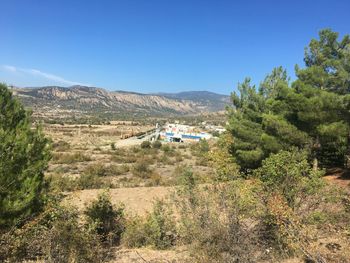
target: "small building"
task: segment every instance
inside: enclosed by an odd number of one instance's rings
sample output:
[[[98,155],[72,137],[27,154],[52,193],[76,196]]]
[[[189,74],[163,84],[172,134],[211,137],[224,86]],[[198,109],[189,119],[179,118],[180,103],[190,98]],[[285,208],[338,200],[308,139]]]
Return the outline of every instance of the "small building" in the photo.
[[[173,142],[195,141],[198,141],[202,139],[206,139],[207,140],[211,138],[212,136],[211,134],[201,131],[197,130],[197,128],[192,126],[187,125],[183,125],[175,123],[176,124],[168,124],[166,125],[164,130],[160,134],[160,138],[166,141]]]

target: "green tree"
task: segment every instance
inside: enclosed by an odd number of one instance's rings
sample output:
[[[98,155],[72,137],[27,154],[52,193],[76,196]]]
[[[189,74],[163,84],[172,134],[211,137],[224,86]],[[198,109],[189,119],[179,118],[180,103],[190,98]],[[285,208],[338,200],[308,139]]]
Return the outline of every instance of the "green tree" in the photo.
[[[271,74],[267,76],[260,86],[259,91],[250,84],[250,79],[246,79],[243,83],[238,85],[239,95],[236,93],[232,93],[232,101],[235,108],[229,110],[229,120],[228,131],[233,135],[233,140],[231,152],[243,170],[255,169],[261,165],[261,161],[267,157],[272,153],[276,153],[281,150],[290,148],[291,146],[302,147],[309,143],[309,138],[306,133],[298,129],[293,122],[288,121],[288,117],[294,116],[294,112],[290,108],[290,100],[295,95],[293,89],[288,86],[288,79],[285,71],[280,67],[273,70]]]
[[[50,157],[48,143],[41,130],[38,126],[32,129],[30,119],[28,114],[20,103],[14,98],[12,94],[4,84],[0,84],[0,227],[7,227],[29,216],[36,211],[40,209],[43,199],[44,191],[44,175],[43,173],[47,166]]]
[[[312,39],[305,51],[305,56],[304,60],[306,65],[305,69],[296,68],[296,72],[298,79],[305,83],[313,86],[313,87],[338,93],[339,94],[348,94],[350,90],[350,36],[346,34],[340,42],[338,39],[339,34],[329,29],[324,29],[319,32],[319,39]]]
[[[309,103],[305,105],[303,112],[300,116],[302,120],[311,124],[309,130],[313,130],[315,158],[317,156],[322,163],[329,165],[340,165],[344,164],[344,156],[350,155],[349,138],[349,113],[350,105],[348,104],[350,88],[350,35],[345,35],[342,40],[338,40],[339,34],[329,29],[324,29],[319,32],[319,39],[312,39],[305,51],[305,62],[306,68],[300,69],[297,65],[296,72],[298,79],[295,83],[296,88],[307,94]]]
[[[229,110],[229,121],[228,130],[233,136],[234,139],[231,150],[238,163],[243,168],[254,168],[258,167],[265,154],[262,148],[262,144],[261,137],[263,133],[262,124],[262,112],[264,112],[265,101],[263,97],[258,94],[254,86],[251,85],[249,78],[246,78],[243,83],[239,83],[238,88],[239,94],[234,92],[231,96],[231,99],[235,108]]]
[[[327,29],[320,31],[320,40],[312,40],[306,50],[305,57],[306,69],[296,68],[298,79],[289,86],[289,79],[285,70],[280,67],[274,69],[262,82],[258,90],[250,84],[250,79],[246,79],[243,83],[238,85],[239,94],[233,92],[232,99],[234,108],[229,111],[229,122],[228,129],[233,137],[231,152],[243,170],[258,168],[262,161],[272,153],[276,153],[281,150],[287,150],[292,146],[306,149],[314,160],[314,169],[318,167],[319,162],[324,166],[340,166],[344,164],[344,157],[350,153],[349,141],[350,105],[349,81],[350,71],[350,43],[349,36],[345,36],[341,42],[337,41],[338,34]]]

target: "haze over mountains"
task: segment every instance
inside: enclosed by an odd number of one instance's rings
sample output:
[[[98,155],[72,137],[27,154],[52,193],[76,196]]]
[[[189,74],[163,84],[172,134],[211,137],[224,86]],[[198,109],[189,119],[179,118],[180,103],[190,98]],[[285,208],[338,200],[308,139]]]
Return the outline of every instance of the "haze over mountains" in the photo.
[[[225,106],[230,103],[229,96],[206,91],[192,91],[176,93],[166,93],[146,94],[123,91],[110,91],[100,88],[81,86],[64,87],[54,86],[45,86],[47,87],[13,88],[13,92],[27,107],[32,108],[34,112],[46,109],[56,109],[89,112],[106,112],[124,114],[122,113],[135,114],[139,113],[149,115],[184,114],[197,114],[207,112],[214,112],[224,110]]]

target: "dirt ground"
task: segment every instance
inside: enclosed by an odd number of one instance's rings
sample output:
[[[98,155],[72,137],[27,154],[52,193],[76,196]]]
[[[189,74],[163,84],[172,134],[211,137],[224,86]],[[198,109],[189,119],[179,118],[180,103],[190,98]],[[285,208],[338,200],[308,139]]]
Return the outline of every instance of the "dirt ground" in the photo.
[[[45,131],[55,142],[62,141],[68,142],[71,147],[67,150],[61,151],[60,154],[70,154],[76,152],[81,152],[91,157],[90,160],[76,163],[51,163],[49,172],[53,174],[79,176],[88,165],[99,163],[110,165],[128,165],[131,169],[124,174],[112,176],[117,183],[124,178],[129,179],[135,177],[132,173],[134,163],[126,163],[113,159],[116,155],[111,148],[111,143],[115,143],[117,151],[129,151],[132,147],[141,143],[136,138],[121,139],[122,134],[151,130],[151,126],[136,127],[128,123],[124,124],[120,123],[114,123],[111,125],[94,125],[90,127],[86,125],[67,125],[63,126],[53,125],[46,127]],[[113,204],[117,205],[121,203],[125,205],[125,210],[128,215],[138,215],[142,216],[151,211],[155,200],[166,198],[175,188],[171,186],[147,186],[127,187],[119,183],[120,188],[113,188],[108,190]],[[112,252],[113,258],[109,263],[168,262],[192,262],[186,249],[181,247],[177,247],[172,250],[154,250],[150,248],[135,249],[117,248]],[[168,157],[172,162],[169,163],[160,161],[161,157],[166,154],[160,150],[157,156],[157,160],[149,164],[156,174],[165,179],[173,177],[175,172],[176,167],[190,166],[196,174],[205,176],[212,174],[212,168],[208,166],[198,164],[198,158],[192,155],[191,151],[189,146],[181,148],[177,145],[169,145],[176,148],[176,152],[182,157],[178,162],[175,157]],[[97,198],[98,194],[106,190],[103,189],[87,189],[70,192],[66,192],[66,197],[63,202],[77,208],[81,215],[87,205]],[[328,169],[324,179],[328,182],[342,187],[350,192],[350,172],[339,168]],[[290,259],[282,263],[295,263],[304,262],[302,259]],[[317,244],[326,250],[325,245],[333,241],[327,240],[322,241],[323,245]],[[348,246],[348,243],[341,243],[342,249]],[[335,240],[334,243],[339,243],[339,240]],[[123,158],[123,153],[119,155]]]
[[[109,191],[111,198],[113,204],[117,205],[121,203],[125,204],[125,208],[127,213],[132,214],[143,215],[148,212],[153,208],[153,204],[156,199],[162,199],[169,195],[173,188],[169,187],[164,187],[160,186],[158,187],[144,187],[124,188],[110,189]],[[63,201],[67,204],[73,204],[79,211],[79,212],[83,211],[87,204],[96,199],[99,193],[101,193],[106,190],[100,189],[92,189],[86,190],[76,191],[72,193]]]
[[[333,168],[327,170],[326,175],[324,178],[327,182],[338,185],[339,186],[349,190],[350,192],[350,170],[346,170],[339,168]]]
[[[143,263],[147,262],[151,263],[170,263],[168,262],[176,263],[191,262],[188,253],[185,248],[181,247],[177,247],[176,249],[172,250],[153,250],[148,248],[132,249],[126,249],[124,248],[120,249],[116,249],[114,258],[109,263]]]
[[[127,139],[122,139],[122,138],[134,135],[141,132],[145,132],[154,128],[154,125],[140,125],[130,122],[115,122],[108,125],[68,125],[70,124],[61,125],[57,124],[47,125],[44,126],[44,132],[51,138],[55,141],[65,141],[72,145],[76,148],[91,149],[98,147],[109,147],[111,143],[129,146]]]

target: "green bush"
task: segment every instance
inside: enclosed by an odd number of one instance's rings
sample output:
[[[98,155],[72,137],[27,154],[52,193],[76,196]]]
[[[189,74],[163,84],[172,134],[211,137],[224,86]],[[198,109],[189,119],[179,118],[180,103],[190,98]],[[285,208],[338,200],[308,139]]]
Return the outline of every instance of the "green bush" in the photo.
[[[107,241],[111,244],[119,243],[120,239],[125,227],[124,208],[122,205],[116,208],[111,203],[109,194],[105,192],[99,195],[97,199],[90,204],[86,209],[85,214],[88,218],[88,222],[93,224],[98,234],[101,235],[103,241]]]
[[[312,194],[319,190],[324,186],[324,182],[321,177],[325,173],[318,170],[313,170],[309,164],[308,161],[306,152],[301,151],[297,149],[293,149],[290,151],[282,151],[269,157],[262,162],[262,166],[254,172],[255,176],[259,178],[263,183],[267,192],[273,193],[278,192],[285,198],[289,206],[293,207],[300,205],[303,200],[299,199],[306,194]]]

